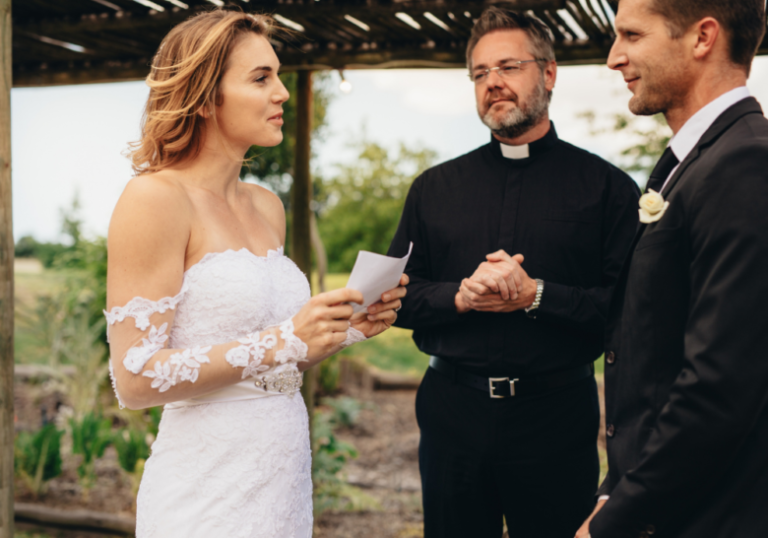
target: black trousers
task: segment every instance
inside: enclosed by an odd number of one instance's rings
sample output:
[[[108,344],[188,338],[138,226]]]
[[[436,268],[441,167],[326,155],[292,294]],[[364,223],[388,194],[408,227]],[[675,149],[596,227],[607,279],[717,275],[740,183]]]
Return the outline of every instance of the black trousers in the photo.
[[[571,538],[592,510],[599,477],[599,464],[596,443],[599,424],[599,407],[595,379],[589,378],[569,386],[533,396],[491,400],[487,394],[465,386],[430,368],[425,375],[416,397],[416,414],[421,432],[419,456],[423,498],[425,538],[501,538],[505,516],[511,538]]]

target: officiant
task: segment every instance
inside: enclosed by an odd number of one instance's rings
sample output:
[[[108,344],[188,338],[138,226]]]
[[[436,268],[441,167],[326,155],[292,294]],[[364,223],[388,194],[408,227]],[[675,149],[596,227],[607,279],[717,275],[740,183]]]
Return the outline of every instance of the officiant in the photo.
[[[510,536],[517,538],[571,538],[594,506],[599,470],[596,442],[600,414],[592,363],[601,355],[604,324],[612,291],[637,226],[639,190],[631,178],[602,159],[559,139],[548,110],[557,71],[551,33],[545,24],[531,15],[490,7],[475,24],[467,49],[467,62],[480,118],[491,131],[489,144],[426,171],[413,182],[389,255],[404,256],[412,240],[414,248],[406,269],[410,282],[396,325],[414,330],[413,337],[419,349],[432,357],[417,396],[416,411],[421,433],[419,452],[426,538],[500,538],[504,515]]]

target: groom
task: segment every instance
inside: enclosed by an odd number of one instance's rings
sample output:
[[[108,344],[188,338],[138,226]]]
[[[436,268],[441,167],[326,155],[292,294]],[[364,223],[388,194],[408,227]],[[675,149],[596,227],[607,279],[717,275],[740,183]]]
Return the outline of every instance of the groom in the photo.
[[[609,473],[600,490],[601,498],[593,518],[576,535],[603,538],[643,537],[708,538],[755,538],[768,536],[768,266],[768,120],[745,86],[753,58],[766,30],[765,0],[621,0],[615,22],[618,36],[608,59],[609,68],[621,71],[633,94],[629,109],[637,115],[664,114],[675,135],[649,180],[649,192],[640,203],[641,224],[618,284],[609,320],[606,353],[606,414]]]

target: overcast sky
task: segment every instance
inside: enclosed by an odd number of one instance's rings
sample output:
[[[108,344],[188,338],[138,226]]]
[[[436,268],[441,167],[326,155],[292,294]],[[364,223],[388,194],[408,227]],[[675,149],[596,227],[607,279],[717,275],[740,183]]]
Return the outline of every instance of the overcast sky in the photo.
[[[124,155],[128,142],[138,139],[141,113],[148,91],[143,82],[120,83],[12,90],[12,113],[14,234],[16,238],[30,234],[41,240],[58,240],[60,236],[60,209],[69,206],[75,193],[79,192],[87,234],[105,235],[114,204],[131,176],[129,161]],[[360,137],[364,127],[369,139],[394,149],[402,141],[411,146],[421,145],[437,151],[441,160],[456,157],[488,142],[490,133],[477,117],[472,83],[466,78],[465,70],[386,70],[346,71],[345,75],[354,88],[348,95],[338,91],[339,76],[335,71],[329,84],[336,94],[328,114],[330,127],[324,142],[315,147],[317,157],[312,166],[327,176],[333,173],[333,163],[348,161],[355,157],[346,145]],[[590,125],[578,115],[592,110],[607,123],[614,113],[626,113],[629,94],[620,75],[602,66],[560,67],[550,114],[561,138],[609,159],[616,159],[621,149],[630,145],[631,138],[612,134],[590,135]],[[752,94],[768,106],[768,58],[758,58],[749,84]]]

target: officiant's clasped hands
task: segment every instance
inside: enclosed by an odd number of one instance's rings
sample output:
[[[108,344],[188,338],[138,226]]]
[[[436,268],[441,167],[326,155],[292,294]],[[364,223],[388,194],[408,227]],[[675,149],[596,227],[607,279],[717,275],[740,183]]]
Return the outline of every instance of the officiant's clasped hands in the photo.
[[[472,276],[463,280],[456,296],[457,312],[463,313],[473,310],[484,312],[512,312],[528,308],[534,303],[538,284],[522,267],[525,258],[521,253],[511,256],[502,249],[486,256],[487,261],[481,263]]]

